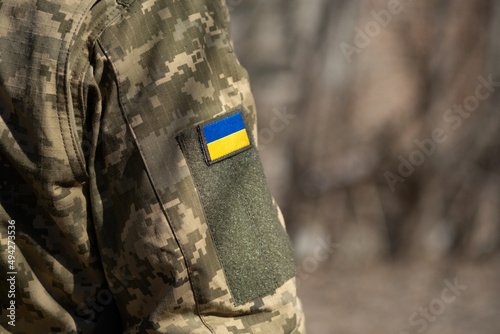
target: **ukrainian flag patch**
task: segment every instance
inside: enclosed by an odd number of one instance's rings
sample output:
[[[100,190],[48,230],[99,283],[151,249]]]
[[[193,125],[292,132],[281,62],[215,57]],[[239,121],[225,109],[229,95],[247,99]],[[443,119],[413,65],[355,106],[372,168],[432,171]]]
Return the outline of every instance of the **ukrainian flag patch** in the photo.
[[[224,118],[207,122],[199,125],[200,139],[202,143],[205,159],[208,165],[212,164],[227,158],[248,149],[252,146],[246,129],[243,117],[241,112],[236,112]]]

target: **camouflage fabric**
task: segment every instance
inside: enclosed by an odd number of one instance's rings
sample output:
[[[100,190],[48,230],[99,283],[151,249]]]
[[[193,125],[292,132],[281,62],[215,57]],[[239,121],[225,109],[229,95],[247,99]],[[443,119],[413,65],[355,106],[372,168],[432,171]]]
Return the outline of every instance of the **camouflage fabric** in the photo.
[[[0,265],[1,333],[305,333],[303,313],[296,292],[293,274],[271,291],[243,303],[234,300],[218,255],[200,197],[187,161],[176,138],[180,133],[240,107],[245,110],[251,138],[257,139],[255,109],[247,75],[234,54],[229,31],[229,15],[222,0],[115,0],[7,0],[0,0]],[[9,226],[15,225],[15,298],[6,298],[11,288],[8,243]],[[15,300],[15,327],[10,324],[8,306]],[[269,206],[279,220],[278,226],[284,230],[285,226],[276,204]],[[224,189],[216,188],[210,196],[225,196]]]

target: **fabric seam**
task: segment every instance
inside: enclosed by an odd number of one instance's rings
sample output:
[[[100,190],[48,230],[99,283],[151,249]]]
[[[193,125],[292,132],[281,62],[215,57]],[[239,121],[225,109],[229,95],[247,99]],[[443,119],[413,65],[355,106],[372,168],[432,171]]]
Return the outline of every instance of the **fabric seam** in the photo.
[[[76,144],[76,137],[74,122],[74,116],[70,112],[68,94],[71,94],[69,86],[69,78],[68,74],[69,68],[69,61],[71,48],[74,43],[77,34],[86,15],[95,2],[95,1],[89,2],[85,8],[84,14],[80,15],[77,23],[70,36],[66,51],[63,51],[65,43],[61,42],[61,46],[59,52],[58,63],[56,73],[56,91],[57,101],[60,101],[60,90],[58,84],[59,71],[61,70],[61,66],[63,66],[62,72],[63,76],[62,89],[63,100],[67,119],[66,123],[67,123],[72,149],[80,168],[80,173],[77,174],[71,158],[69,148],[65,138],[66,136],[62,129],[62,121],[61,117],[58,117],[61,136],[69,162],[70,167],[75,178],[79,180],[82,176],[89,177],[82,159],[82,153]],[[73,18],[80,9],[80,6],[76,6],[75,10],[72,15],[71,23],[74,23]]]
[[[135,132],[126,114],[124,100],[121,91],[122,91],[120,83],[118,79],[119,73],[108,54],[104,49],[99,38],[96,41],[103,53],[109,61],[115,75],[115,81],[118,91],[118,96],[120,109],[127,123],[127,125],[134,139],[134,143],[137,147],[141,155],[142,160],[152,188],[161,207],[164,215],[171,228],[174,233],[174,237],[181,252],[188,273],[189,279],[199,318],[208,330],[213,334],[215,334],[214,330],[207,324],[200,311],[200,305],[196,290],[193,285],[192,275],[193,276],[191,267],[188,263],[183,247],[177,237],[177,231],[174,227],[168,214],[161,200],[153,181],[142,149],[139,143]]]
[[[95,27],[95,28],[89,35],[91,38],[93,32],[97,32],[93,38],[91,43],[90,50],[94,50],[96,45],[97,40],[105,30],[107,28],[113,23],[126,8],[126,7],[121,8],[117,7],[110,12],[108,16],[103,15],[103,16]],[[80,104],[82,108],[82,113],[87,107],[87,103],[84,97],[84,93],[83,91],[84,87],[84,83],[86,76],[86,72],[91,65],[89,60],[83,68],[81,73],[78,79],[78,92],[79,96]],[[75,62],[78,63],[83,56],[76,59]],[[83,49],[86,44],[82,47]],[[84,126],[84,124],[81,125]]]

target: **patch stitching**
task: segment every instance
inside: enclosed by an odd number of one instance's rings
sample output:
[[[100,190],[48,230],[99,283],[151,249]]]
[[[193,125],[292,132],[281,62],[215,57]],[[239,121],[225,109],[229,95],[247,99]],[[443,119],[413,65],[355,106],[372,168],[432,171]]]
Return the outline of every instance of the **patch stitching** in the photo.
[[[221,161],[240,153],[245,151],[253,147],[253,143],[251,137],[248,133],[247,124],[245,119],[243,107],[239,106],[233,111],[220,117],[204,122],[197,126],[200,141],[206,164],[209,166],[213,164]],[[240,148],[222,156],[215,159],[211,159],[210,153],[205,135],[203,128],[207,126],[228,118],[237,114],[240,114],[242,118],[245,132],[249,142],[249,144],[244,147]]]

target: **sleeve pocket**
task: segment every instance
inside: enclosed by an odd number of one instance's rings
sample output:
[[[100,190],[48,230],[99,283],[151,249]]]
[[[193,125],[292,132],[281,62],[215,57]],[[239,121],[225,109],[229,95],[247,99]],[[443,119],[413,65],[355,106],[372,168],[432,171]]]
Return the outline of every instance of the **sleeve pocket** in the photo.
[[[242,106],[234,110],[194,127],[184,130],[177,137],[195,183],[217,254],[221,264],[235,305],[240,305],[269,294],[295,275],[295,268],[291,244],[287,234],[278,218],[278,214],[266,182],[261,162],[248,125],[245,120],[246,111]]]

